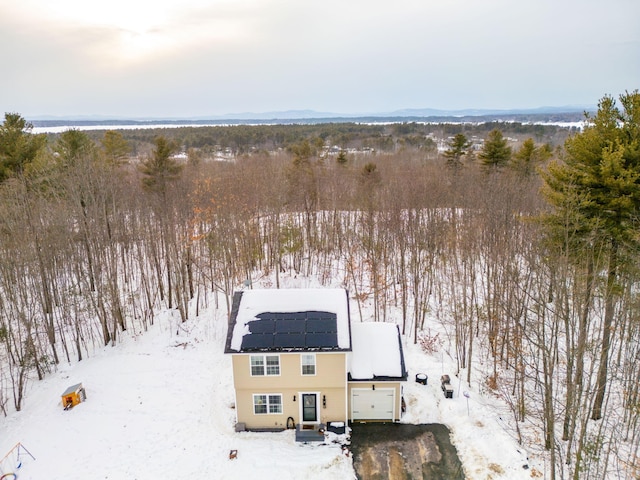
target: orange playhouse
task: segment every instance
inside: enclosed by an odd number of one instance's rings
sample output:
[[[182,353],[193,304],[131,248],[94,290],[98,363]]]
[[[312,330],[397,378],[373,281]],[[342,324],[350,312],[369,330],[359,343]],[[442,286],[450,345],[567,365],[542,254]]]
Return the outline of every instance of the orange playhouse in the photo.
[[[72,408],[76,405],[86,400],[86,394],[81,382],[77,384],[69,387],[65,391],[62,395],[62,404],[65,410]]]

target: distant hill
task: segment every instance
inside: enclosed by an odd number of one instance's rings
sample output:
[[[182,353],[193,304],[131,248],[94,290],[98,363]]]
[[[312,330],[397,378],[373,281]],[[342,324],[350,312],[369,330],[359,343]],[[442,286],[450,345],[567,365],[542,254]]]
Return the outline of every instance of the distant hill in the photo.
[[[566,114],[577,113],[581,115],[586,111],[597,111],[595,106],[547,106],[527,109],[473,109],[451,110],[442,110],[426,108],[424,109],[404,109],[395,111],[387,116],[421,117],[476,117],[499,116],[532,115]]]

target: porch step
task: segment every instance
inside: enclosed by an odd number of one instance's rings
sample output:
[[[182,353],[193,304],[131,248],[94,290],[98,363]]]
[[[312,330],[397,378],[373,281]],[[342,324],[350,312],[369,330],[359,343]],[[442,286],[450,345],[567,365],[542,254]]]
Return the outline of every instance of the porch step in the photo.
[[[313,425],[313,429],[305,429],[300,425],[296,425],[295,440],[297,442],[323,442],[325,438],[324,434],[325,430],[325,424],[320,424],[318,425]]]

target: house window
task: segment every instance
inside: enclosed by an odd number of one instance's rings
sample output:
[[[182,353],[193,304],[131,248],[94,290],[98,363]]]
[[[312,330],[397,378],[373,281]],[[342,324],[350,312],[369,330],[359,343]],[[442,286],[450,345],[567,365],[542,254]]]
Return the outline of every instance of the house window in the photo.
[[[250,357],[251,375],[253,376],[276,375],[280,375],[279,355],[253,355]]]
[[[254,414],[258,415],[261,414],[282,414],[282,394],[254,394],[253,397]]]
[[[277,356],[266,356],[266,375],[279,375],[280,373],[279,357]]]
[[[316,375],[316,358],[315,354],[302,354],[301,359],[302,375]]]

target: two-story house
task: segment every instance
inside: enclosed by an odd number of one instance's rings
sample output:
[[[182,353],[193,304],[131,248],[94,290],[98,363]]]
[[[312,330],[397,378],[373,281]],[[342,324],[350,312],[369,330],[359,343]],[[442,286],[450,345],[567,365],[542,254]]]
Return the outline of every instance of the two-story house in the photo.
[[[395,421],[400,419],[402,396],[401,383],[407,377],[398,327],[394,324],[380,323],[363,323],[351,324],[348,292],[343,289],[270,289],[237,291],[234,296],[225,349],[232,357],[238,429],[259,430],[274,430],[294,427],[311,428],[331,422],[366,421]]]

